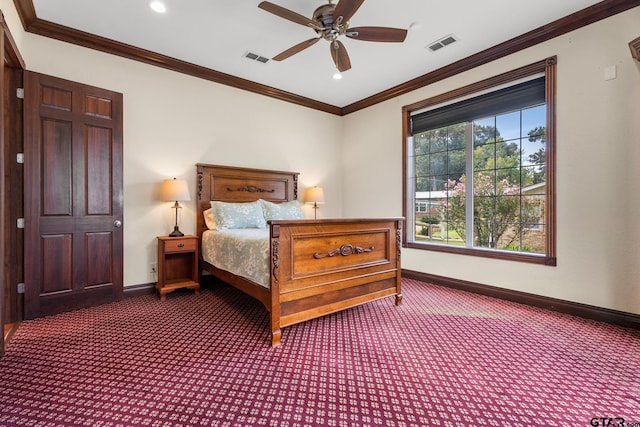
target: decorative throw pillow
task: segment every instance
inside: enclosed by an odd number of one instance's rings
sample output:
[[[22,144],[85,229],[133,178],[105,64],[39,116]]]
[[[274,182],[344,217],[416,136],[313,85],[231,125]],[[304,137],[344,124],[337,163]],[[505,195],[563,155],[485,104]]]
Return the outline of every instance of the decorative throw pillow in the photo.
[[[203,212],[204,220],[206,225],[209,230],[215,230],[216,228],[215,220],[213,214],[213,208],[209,208]]]
[[[215,201],[211,201],[211,205],[213,210],[213,215],[215,223],[217,229],[230,229],[253,228],[266,228],[262,207],[259,201],[244,203],[231,203]]]
[[[274,203],[260,199],[264,214],[265,221],[274,220],[299,219],[305,219],[300,203],[296,200],[283,203]]]

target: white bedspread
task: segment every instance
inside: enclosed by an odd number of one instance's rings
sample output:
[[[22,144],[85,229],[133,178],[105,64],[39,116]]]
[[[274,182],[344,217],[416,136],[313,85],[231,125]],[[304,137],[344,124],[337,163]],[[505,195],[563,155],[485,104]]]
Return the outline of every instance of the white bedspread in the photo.
[[[269,289],[270,268],[269,257],[269,234],[268,229],[247,228],[243,229],[208,230],[203,233],[202,240],[202,259],[218,268],[250,280]]]

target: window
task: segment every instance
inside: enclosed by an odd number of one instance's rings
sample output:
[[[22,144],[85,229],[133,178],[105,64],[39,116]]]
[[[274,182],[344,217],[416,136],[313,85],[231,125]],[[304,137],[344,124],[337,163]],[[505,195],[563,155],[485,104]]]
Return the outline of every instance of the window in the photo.
[[[522,68],[403,108],[404,130],[403,144],[405,207],[404,245],[408,247],[523,261],[555,266],[555,180],[554,176],[555,96],[555,57]]]

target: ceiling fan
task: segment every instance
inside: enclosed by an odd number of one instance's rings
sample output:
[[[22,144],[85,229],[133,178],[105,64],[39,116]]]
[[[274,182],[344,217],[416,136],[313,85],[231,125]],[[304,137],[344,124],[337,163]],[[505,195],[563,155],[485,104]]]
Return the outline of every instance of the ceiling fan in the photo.
[[[338,70],[343,72],[351,68],[349,56],[344,45],[338,38],[343,35],[350,38],[358,40],[380,42],[403,42],[407,34],[407,30],[395,28],[366,26],[349,28],[349,21],[365,0],[341,0],[336,4],[331,0],[328,3],[320,6],[314,11],[311,19],[290,10],[266,1],[261,2],[258,7],[266,11],[298,24],[309,27],[317,32],[318,36],[295,45],[272,58],[276,61],[281,61],[288,58],[317,43],[321,38],[330,42],[330,49],[332,58]]]

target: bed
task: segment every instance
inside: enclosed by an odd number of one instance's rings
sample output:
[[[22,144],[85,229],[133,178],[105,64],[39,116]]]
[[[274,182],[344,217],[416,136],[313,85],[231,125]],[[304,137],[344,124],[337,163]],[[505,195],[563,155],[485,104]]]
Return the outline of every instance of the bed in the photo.
[[[402,303],[400,255],[402,218],[352,219],[273,219],[266,222],[268,253],[265,263],[268,273],[267,283],[261,284],[245,275],[236,274],[214,265],[200,256],[200,273],[206,271],[223,281],[260,301],[270,314],[271,345],[276,348],[281,342],[282,328],[382,298],[394,296],[396,306]],[[201,243],[207,240],[207,233],[217,233],[208,229],[203,213],[213,206],[211,202],[244,203],[255,202],[261,199],[269,203],[285,204],[298,199],[298,173],[202,164],[197,164],[197,233]],[[200,254],[207,253],[203,247]]]

